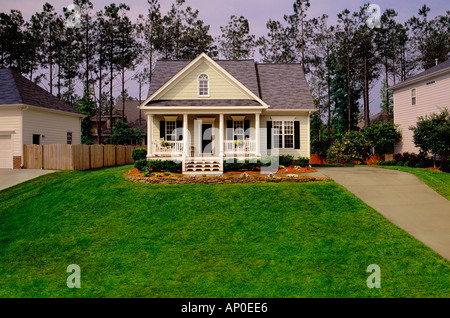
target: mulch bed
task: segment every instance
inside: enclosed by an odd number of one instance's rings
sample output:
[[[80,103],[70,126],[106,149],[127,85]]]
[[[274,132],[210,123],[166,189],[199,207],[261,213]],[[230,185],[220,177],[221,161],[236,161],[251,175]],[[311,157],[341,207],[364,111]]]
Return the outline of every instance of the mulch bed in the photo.
[[[224,184],[247,183],[269,183],[292,182],[307,182],[329,180],[328,178],[322,178],[307,176],[280,176],[276,174],[272,177],[253,171],[244,172],[248,175],[243,178],[243,172],[233,172],[227,173],[221,176],[204,176],[200,175],[192,176],[188,175],[172,174],[170,176],[166,176],[162,173],[158,173],[159,177],[154,176],[144,177],[141,171],[137,169],[133,169],[124,175],[133,182],[155,184]],[[315,172],[312,168],[306,172]],[[293,175],[292,171],[287,172]]]

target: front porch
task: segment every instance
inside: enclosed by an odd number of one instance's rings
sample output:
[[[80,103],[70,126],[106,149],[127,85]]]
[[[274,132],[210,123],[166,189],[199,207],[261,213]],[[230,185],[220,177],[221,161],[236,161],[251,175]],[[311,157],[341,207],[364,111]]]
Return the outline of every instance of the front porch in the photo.
[[[159,159],[178,158],[182,159],[194,158],[198,159],[225,158],[261,158],[260,143],[260,114],[240,114],[236,115],[226,114],[209,115],[195,114],[165,115],[151,114],[147,114],[148,126],[148,150],[147,159]]]

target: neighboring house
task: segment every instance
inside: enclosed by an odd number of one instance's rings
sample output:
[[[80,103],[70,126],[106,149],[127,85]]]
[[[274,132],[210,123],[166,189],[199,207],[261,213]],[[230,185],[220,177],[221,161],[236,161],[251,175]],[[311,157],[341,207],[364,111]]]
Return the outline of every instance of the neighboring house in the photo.
[[[90,118],[92,125],[91,129],[92,137],[94,138],[93,142],[96,144],[103,143],[107,143],[107,139],[108,139],[112,132],[112,128],[117,121],[122,119],[122,116],[115,111],[113,108],[112,125],[111,124],[111,120],[110,115],[105,115],[101,116],[100,122],[101,128],[101,141],[99,141],[98,126],[98,119],[97,115],[90,117]]]
[[[84,116],[67,104],[16,72],[8,69],[0,69],[0,168],[20,168],[23,164],[23,145],[32,144],[81,144],[81,120]]]
[[[372,124],[380,123],[385,122],[389,122],[389,116],[386,110],[382,110],[382,111],[373,115],[369,117],[369,123]],[[363,120],[362,122],[358,123],[357,127],[361,129],[364,129],[365,127],[365,123]]]
[[[251,60],[231,61],[213,60],[204,53],[191,61],[181,61],[159,60],[156,65],[149,92],[149,98],[140,106],[147,119],[148,159],[182,159],[184,173],[223,172],[223,160],[229,158],[249,159],[270,156],[286,155],[310,157],[310,114],[316,110],[300,64],[259,64]]]
[[[141,103],[138,101],[125,101],[125,121],[133,128],[137,130],[140,129],[145,135],[147,127],[147,123],[146,116],[143,115],[139,107]],[[105,115],[101,117],[102,131],[101,130],[102,137],[102,143],[105,143],[111,134],[111,126],[110,119],[109,115]],[[122,112],[123,106],[121,100],[113,107],[113,126],[117,120],[122,120]],[[90,118],[92,125],[92,134],[94,138],[94,143],[99,143],[98,131],[97,127],[98,121],[97,115]]]
[[[136,100],[130,101],[125,101],[125,121],[133,128],[137,130],[140,129],[145,133],[146,132],[147,124],[146,116],[143,113],[139,106],[140,106],[141,102]],[[123,106],[122,101],[119,101],[114,108],[115,112],[121,116],[123,111]]]
[[[390,87],[394,94],[394,123],[399,125],[399,128],[402,134],[402,140],[395,145],[395,153],[401,153],[406,152],[415,153],[419,153],[419,148],[415,147],[413,140],[413,132],[408,128],[417,124],[418,117],[427,115],[433,113],[440,113],[445,107],[450,108],[450,60],[449,60],[414,76],[405,81]]]

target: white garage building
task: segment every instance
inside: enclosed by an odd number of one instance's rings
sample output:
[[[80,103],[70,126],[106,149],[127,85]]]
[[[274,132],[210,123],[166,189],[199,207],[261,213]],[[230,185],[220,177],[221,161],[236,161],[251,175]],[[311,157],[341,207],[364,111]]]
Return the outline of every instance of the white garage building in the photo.
[[[19,169],[23,164],[23,145],[32,144],[81,144],[81,120],[84,116],[67,104],[16,72],[8,69],[0,69],[0,168],[12,168]]]

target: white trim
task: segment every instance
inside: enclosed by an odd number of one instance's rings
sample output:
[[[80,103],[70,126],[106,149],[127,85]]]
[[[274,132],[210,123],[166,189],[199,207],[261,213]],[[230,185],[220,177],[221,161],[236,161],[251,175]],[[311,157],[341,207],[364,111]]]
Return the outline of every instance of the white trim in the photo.
[[[163,94],[168,90],[172,88],[177,82],[187,75],[188,71],[194,70],[196,64],[200,63],[201,60],[205,60],[206,63],[220,74],[231,83],[242,91],[251,99],[255,100],[263,106],[257,108],[267,108],[270,106],[252,92],[218,64],[205,53],[201,53],[198,57],[193,60],[154,93],[149,97],[140,105],[140,109],[148,109],[149,106],[146,106],[146,104],[153,100],[157,99],[157,97]]]
[[[210,76],[206,73],[201,73],[201,74],[197,76],[197,96],[200,98],[209,98],[210,96]],[[207,77],[207,95],[200,95],[200,76],[202,75],[206,75]]]
[[[219,156],[222,158],[224,154],[224,114],[220,114],[219,117]]]
[[[164,116],[165,121],[177,121],[178,117],[179,116]]]
[[[232,120],[235,121],[244,121],[245,117],[245,115],[243,116],[231,116]]]
[[[209,123],[213,124],[216,118],[203,118],[199,117],[195,119],[202,121],[202,123],[211,124]]]
[[[271,120],[274,121],[295,121],[296,116],[271,116]]]
[[[388,87],[388,90],[390,90],[394,91],[417,83],[423,81],[446,74],[446,73],[450,72],[450,67],[449,67],[442,70],[436,71],[426,75],[424,75],[412,80],[408,80],[408,79],[401,83]]]

